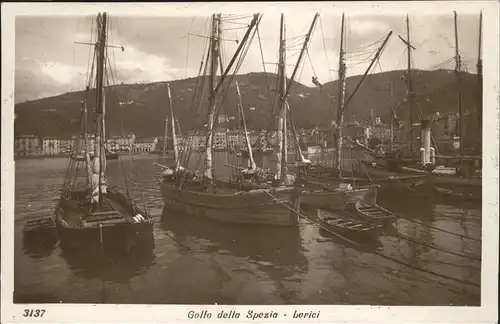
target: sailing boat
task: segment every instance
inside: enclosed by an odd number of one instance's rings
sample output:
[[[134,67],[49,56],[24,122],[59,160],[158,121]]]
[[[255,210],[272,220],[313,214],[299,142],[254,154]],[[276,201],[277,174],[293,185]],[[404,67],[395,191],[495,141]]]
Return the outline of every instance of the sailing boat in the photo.
[[[87,134],[87,100],[90,86],[93,82],[90,77],[83,104],[83,146],[80,137],[75,148],[81,150],[85,144],[86,168],[81,168],[78,161],[70,159],[62,193],[55,211],[55,220],[58,233],[62,243],[92,245],[96,242],[103,249],[123,249],[128,250],[132,244],[142,237],[149,239],[152,237],[153,221],[145,210],[139,209],[130,196],[122,193],[115,188],[108,186],[107,177],[105,147],[105,110],[104,77],[106,73],[107,43],[107,13],[99,13],[97,17],[97,40],[95,44],[94,57],[97,61],[96,68],[96,127],[95,154],[91,160],[90,155],[90,145]],[[84,184],[79,181],[78,170],[87,170]]]
[[[297,226],[299,220],[298,211],[300,200],[301,187],[297,184],[296,186],[279,186],[270,188],[243,190],[235,189],[226,182],[215,179],[212,157],[213,145],[213,133],[215,128],[218,91],[237,57],[247,42],[251,32],[257,27],[261,18],[261,14],[255,14],[243,38],[240,42],[237,50],[217,84],[216,77],[220,55],[221,30],[222,14],[214,14],[212,18],[209,54],[206,62],[210,61],[209,93],[209,109],[207,121],[206,141],[204,159],[205,169],[202,176],[184,169],[178,159],[176,170],[167,169],[168,176],[158,177],[161,192],[163,196],[167,210],[225,222],[247,224],[258,224],[292,226]],[[178,145],[174,141],[174,146]]]
[[[419,174],[428,176],[429,180],[427,183],[431,184],[435,191],[440,195],[462,199],[481,200],[482,183],[479,164],[481,160],[481,156],[464,156],[463,152],[464,144],[462,101],[461,86],[461,60],[458,47],[457,15],[455,11],[454,15],[455,35],[455,74],[457,82],[460,147],[459,156],[452,156],[436,155],[431,144],[431,140],[429,120],[423,118],[421,122],[421,136],[420,161],[414,158],[406,159],[399,158],[391,159],[386,156],[380,157],[375,161],[363,163],[364,171],[373,176],[392,173],[401,177],[405,174],[415,177]],[[482,14],[480,15],[478,61],[478,76],[479,80],[478,103],[482,105],[482,88],[481,84],[482,78],[481,44],[482,22]],[[410,110],[411,111],[412,95],[410,67],[410,57],[408,57],[408,81]],[[443,159],[447,164],[453,161],[459,161],[459,167],[446,167],[435,162]],[[408,41],[403,40],[408,47],[408,54],[412,47],[409,42],[409,23],[407,18]],[[413,142],[412,121],[410,112],[410,148]],[[391,166],[395,171],[390,170]],[[468,162],[466,166],[464,160]]]
[[[461,200],[466,199],[477,201],[481,201],[482,193],[481,156],[464,156],[464,133],[462,103],[461,68],[461,59],[459,51],[457,17],[457,13],[454,11],[455,43],[455,61],[456,59],[455,73],[457,84],[458,100],[459,127],[460,145],[458,157],[444,156],[436,156],[437,160],[454,161],[458,161],[458,167],[449,167],[439,166],[432,171],[432,181],[434,188],[438,194],[448,197],[457,198]],[[478,116],[480,121],[481,116],[482,96],[482,60],[481,56],[482,34],[482,11],[479,18],[479,34],[477,67],[478,71]]]
[[[276,186],[290,185],[294,178],[305,179],[302,175],[311,162],[305,158],[301,151],[297,134],[288,101],[288,95],[305,53],[317,20],[320,14],[315,15],[307,34],[293,71],[288,82],[286,76],[286,45],[284,17],[282,13],[280,27],[280,41],[278,71],[278,98],[277,102],[278,118],[277,125],[278,135],[277,163],[276,168],[275,179],[271,185]],[[361,200],[369,204],[373,204],[376,199],[376,188],[373,186],[368,186],[353,188],[348,184],[340,182],[337,186],[311,186],[312,182],[308,182],[308,188],[303,191],[301,195],[301,205],[318,207],[331,210],[348,208],[356,202]],[[292,148],[295,148],[296,161],[295,164],[295,170],[297,174],[293,175],[288,172],[288,163],[287,120],[291,128],[292,138]]]
[[[379,186],[378,193],[379,196],[394,196],[394,194],[402,194],[403,197],[408,197],[409,192],[412,193],[418,188],[428,183],[428,178],[420,173],[410,175],[392,170],[386,169],[386,164],[381,168],[377,165],[372,165],[372,160],[368,163],[362,163],[365,161],[359,161],[359,166],[361,170],[353,168],[350,176],[346,177],[341,174],[342,168],[341,151],[342,141],[344,138],[341,133],[343,122],[343,114],[346,107],[374,64],[379,58],[392,31],[388,35],[376,53],[369,66],[366,70],[361,80],[345,103],[343,103],[345,87],[345,64],[343,59],[345,51],[343,46],[344,40],[344,18],[342,18],[342,27],[340,59],[339,78],[339,107],[337,111],[337,117],[336,126],[339,133],[336,137],[336,155],[335,168],[321,167],[316,167],[309,173],[309,177],[315,178],[321,181],[327,180],[334,181],[340,177],[342,180],[363,185],[375,184]],[[382,158],[385,163],[386,156],[382,157],[357,142],[351,140],[350,142],[365,149],[373,158]]]

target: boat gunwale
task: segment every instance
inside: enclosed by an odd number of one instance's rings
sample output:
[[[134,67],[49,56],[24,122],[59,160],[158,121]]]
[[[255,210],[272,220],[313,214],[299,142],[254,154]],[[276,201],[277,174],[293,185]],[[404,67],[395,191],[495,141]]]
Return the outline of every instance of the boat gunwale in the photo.
[[[380,216],[372,215],[371,215],[367,212],[360,209],[360,205],[364,204],[359,200],[355,202],[355,207],[356,211],[366,216],[367,217],[378,220],[387,220],[396,219],[397,217],[393,213],[381,206],[377,204],[374,204],[370,206],[368,205],[363,205],[370,208],[375,208],[380,211],[382,211],[386,214]]]
[[[337,224],[333,224],[326,220],[325,213],[332,214],[334,213],[320,209],[317,209],[317,218],[322,222],[330,226],[334,227],[341,228],[354,232],[364,232],[381,228],[382,226],[378,224],[373,224],[369,223],[350,217],[346,220],[344,217],[338,216],[339,217],[333,216],[332,218],[342,221],[347,221],[352,223],[356,225],[361,225],[364,227],[348,227],[343,225]]]

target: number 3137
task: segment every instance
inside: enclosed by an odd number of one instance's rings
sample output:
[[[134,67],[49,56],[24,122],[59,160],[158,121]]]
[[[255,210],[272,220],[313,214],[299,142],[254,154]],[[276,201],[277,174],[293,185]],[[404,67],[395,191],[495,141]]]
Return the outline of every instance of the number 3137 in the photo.
[[[23,315],[23,317],[43,317],[45,310],[41,309],[25,309]]]

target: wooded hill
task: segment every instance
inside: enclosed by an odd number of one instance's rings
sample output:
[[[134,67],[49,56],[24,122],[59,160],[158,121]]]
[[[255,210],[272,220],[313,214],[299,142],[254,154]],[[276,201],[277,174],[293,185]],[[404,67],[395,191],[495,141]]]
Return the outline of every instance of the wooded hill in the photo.
[[[144,84],[123,84],[106,88],[106,106],[107,132],[110,136],[133,132],[139,137],[159,136],[163,134],[165,117],[168,113],[168,102],[166,82]],[[78,134],[84,91],[79,91],[17,104],[15,106],[15,135],[26,134],[63,137]],[[405,71],[393,71],[369,75],[346,109],[346,120],[370,120],[372,108],[385,122],[389,121],[391,105],[394,105],[406,95],[406,85],[403,78]],[[290,91],[289,102],[296,125],[300,128],[309,128],[328,125],[335,115],[337,91],[337,80],[323,85],[322,90],[318,87],[311,87],[295,82]],[[420,119],[420,108],[426,113],[457,111],[457,84],[454,72],[449,70],[421,71],[415,70],[412,74],[415,97],[414,120]],[[277,75],[267,73],[267,82],[264,73],[250,73],[234,77],[240,85],[245,115],[249,128],[264,129],[268,127],[271,117],[271,104],[275,96]],[[182,132],[196,128],[201,129],[206,122],[207,104],[207,93],[201,105],[192,105],[192,100],[196,85],[202,81],[203,77],[170,81],[173,104]],[[477,75],[462,73],[462,98],[464,111],[477,112],[478,104]],[[226,112],[229,116],[236,116],[237,98],[234,82],[231,83],[222,113]],[[347,98],[350,95],[360,80],[361,76],[347,77]],[[407,104],[402,104],[397,111],[398,118],[404,121],[408,120],[409,112]],[[91,91],[88,101],[88,110],[95,109],[95,92]],[[391,81],[393,85],[393,97],[389,94]]]

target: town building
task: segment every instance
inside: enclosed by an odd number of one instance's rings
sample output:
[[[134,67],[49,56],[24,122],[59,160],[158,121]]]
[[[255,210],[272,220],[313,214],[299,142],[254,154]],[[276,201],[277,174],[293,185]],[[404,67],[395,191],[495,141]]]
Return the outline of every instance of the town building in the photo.
[[[72,150],[74,146],[74,144],[73,139],[60,139],[60,145],[59,143],[61,153],[70,153]]]
[[[219,150],[223,150],[227,149],[227,135],[228,129],[219,128],[214,132],[213,141],[213,148]]]
[[[42,139],[42,154],[45,155],[55,155],[60,154],[60,141],[58,138],[54,137],[46,137]]]
[[[155,139],[153,138],[146,138],[144,139],[134,139],[134,143],[132,145],[132,152],[139,153],[151,153],[153,152],[155,147],[153,143],[154,143]]]
[[[14,150],[15,156],[25,156],[38,155],[42,154],[41,139],[34,135],[22,135],[14,139]]]

